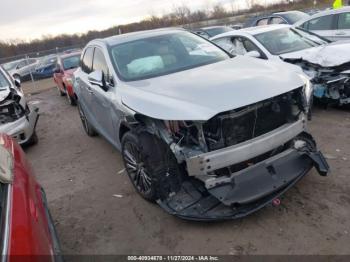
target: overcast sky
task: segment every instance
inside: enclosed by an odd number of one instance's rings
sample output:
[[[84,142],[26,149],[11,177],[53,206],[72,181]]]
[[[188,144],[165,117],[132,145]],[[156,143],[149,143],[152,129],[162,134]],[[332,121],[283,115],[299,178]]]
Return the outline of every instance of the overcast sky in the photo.
[[[184,3],[192,9],[198,9],[207,7],[217,3],[223,4],[228,8],[231,2],[238,2],[239,5],[244,6],[245,0],[192,0],[188,1],[174,0],[54,0],[1,0],[0,17],[0,40],[7,40],[16,39],[29,40],[40,37],[44,35],[56,35],[64,33],[68,34],[79,33],[83,33],[89,30],[100,30],[108,28],[112,26],[138,21],[152,14],[158,15],[170,12],[173,6]]]

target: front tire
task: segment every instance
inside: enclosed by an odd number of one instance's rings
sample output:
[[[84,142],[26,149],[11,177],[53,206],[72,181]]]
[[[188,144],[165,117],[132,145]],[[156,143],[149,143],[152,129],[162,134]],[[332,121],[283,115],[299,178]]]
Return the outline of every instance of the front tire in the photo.
[[[66,93],[67,99],[69,104],[72,106],[76,106],[76,102],[75,97],[71,97],[67,91]]]
[[[122,156],[127,173],[133,185],[139,194],[145,199],[153,202],[158,199],[162,199],[167,198],[170,194],[179,190],[181,186],[181,173],[175,157],[165,143],[156,137],[144,131],[138,132],[129,131],[122,137]]]
[[[66,94],[63,92],[62,91],[60,88],[58,84],[56,84],[56,87],[58,91],[59,96],[63,96]]]
[[[82,108],[78,102],[78,109],[81,121],[82,121],[83,127],[85,131],[88,136],[93,137],[97,135],[97,133],[93,127],[88,121],[86,118],[86,116]]]
[[[28,141],[26,142],[24,146],[32,146],[38,144],[39,140],[36,132],[35,129],[32,135]]]

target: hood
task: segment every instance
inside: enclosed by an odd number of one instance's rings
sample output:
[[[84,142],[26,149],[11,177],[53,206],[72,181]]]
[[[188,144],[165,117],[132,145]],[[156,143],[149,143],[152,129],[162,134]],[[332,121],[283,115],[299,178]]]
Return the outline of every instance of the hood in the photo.
[[[300,51],[290,53],[281,55],[282,59],[301,59],[310,63],[318,65],[322,67],[336,67],[350,62],[350,41],[341,41],[313,48],[311,48]]]
[[[119,90],[123,102],[126,106],[139,113],[153,118],[165,120],[207,120],[219,113],[256,103],[290,91],[304,85],[302,78],[282,62],[268,62],[260,59],[238,56],[237,57],[220,62],[172,74],[145,80],[124,83]]]

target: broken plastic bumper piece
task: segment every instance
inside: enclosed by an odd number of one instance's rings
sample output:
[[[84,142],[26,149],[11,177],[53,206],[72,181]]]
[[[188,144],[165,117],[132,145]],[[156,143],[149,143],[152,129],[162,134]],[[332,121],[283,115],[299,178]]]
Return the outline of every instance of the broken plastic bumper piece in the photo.
[[[320,175],[328,175],[329,167],[321,152],[300,151],[295,149],[290,149],[245,169],[235,173],[228,177],[217,177],[205,184],[195,179],[185,181],[182,185],[181,190],[166,199],[157,201],[159,205],[168,212],[183,219],[209,221],[234,219],[246,216],[272,203],[272,201],[280,196],[305,176],[312,167],[316,168]]]

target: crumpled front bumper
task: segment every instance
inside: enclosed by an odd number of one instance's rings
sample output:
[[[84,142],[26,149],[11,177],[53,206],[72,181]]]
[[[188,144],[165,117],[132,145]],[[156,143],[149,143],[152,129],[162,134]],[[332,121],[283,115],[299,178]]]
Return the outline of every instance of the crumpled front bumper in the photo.
[[[39,116],[38,109],[38,108],[30,106],[29,107],[29,113],[17,120],[6,124],[0,125],[0,133],[4,133],[12,137],[20,144],[26,144],[30,139],[34,133]]]
[[[306,175],[311,168],[315,166],[320,175],[326,176],[330,168],[321,152],[313,152],[305,150],[289,149],[279,154],[231,175],[230,177],[218,178],[211,185],[209,189],[196,179],[188,180],[183,183],[180,191],[164,200],[159,200],[158,204],[169,213],[184,219],[202,221],[209,221],[234,219],[246,216],[264,207],[280,196]]]

